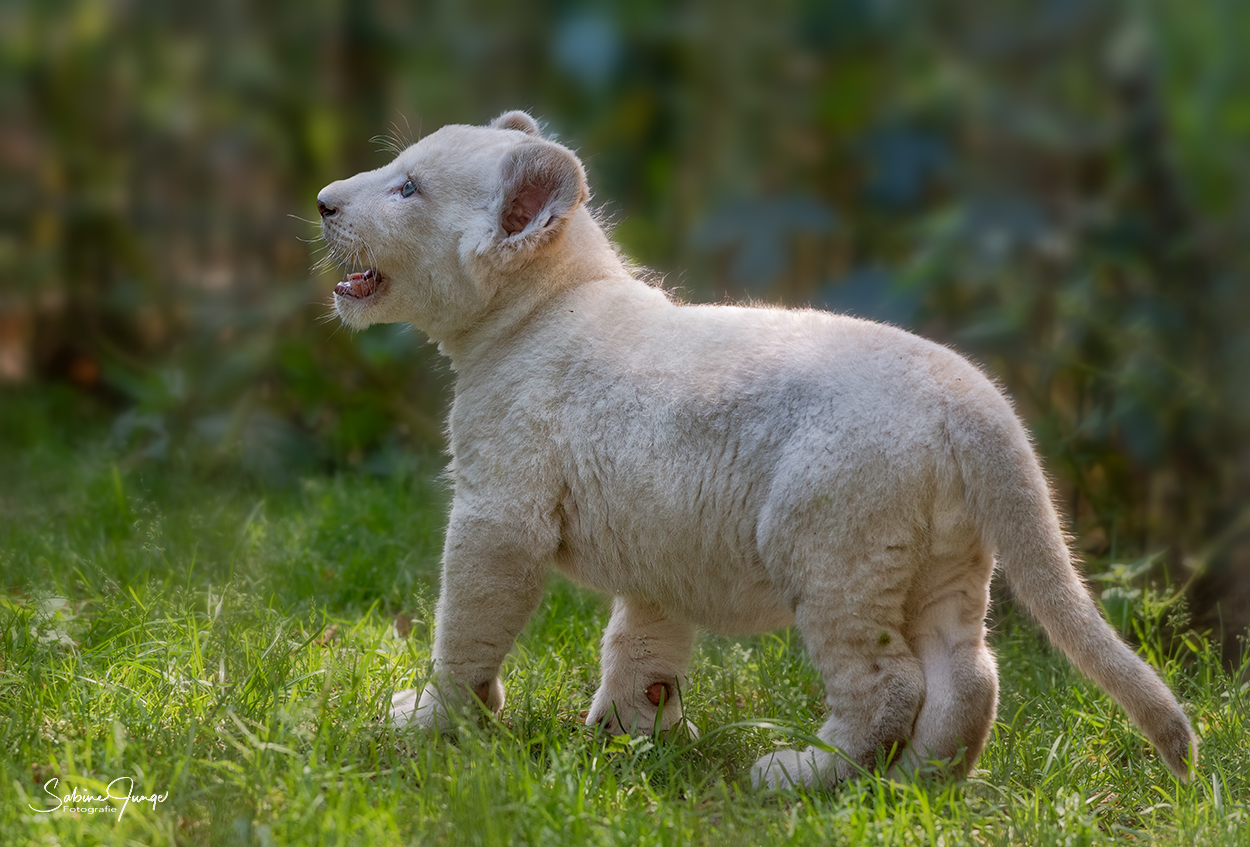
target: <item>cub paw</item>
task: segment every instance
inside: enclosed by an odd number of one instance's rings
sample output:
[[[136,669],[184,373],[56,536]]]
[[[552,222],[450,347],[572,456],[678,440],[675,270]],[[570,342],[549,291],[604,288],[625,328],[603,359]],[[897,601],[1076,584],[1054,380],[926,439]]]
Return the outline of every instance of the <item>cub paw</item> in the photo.
[[[409,689],[393,694],[390,715],[392,723],[399,728],[410,726],[436,732],[448,732],[456,727],[456,714],[471,714],[476,708],[473,697],[493,713],[497,713],[503,706],[505,699],[501,681],[497,677],[491,681],[479,685],[471,691],[450,681],[429,684],[419,694],[417,689]]]
[[[610,734],[645,735],[655,733],[657,717],[660,731],[678,730],[685,733],[692,739],[699,737],[697,726],[684,718],[679,697],[675,695],[675,686],[670,683],[658,681],[642,689],[612,692],[603,686],[597,691],[585,723],[591,726],[600,725]]]
[[[417,689],[408,689],[396,692],[392,697],[391,709],[389,714],[391,723],[400,729],[414,722],[421,692]]]
[[[831,762],[824,762],[821,758],[830,758],[825,752],[810,747],[803,750],[789,749],[778,750],[762,757],[753,765],[751,772],[751,781],[753,788],[784,789],[803,786],[817,786],[824,783],[824,773]]]

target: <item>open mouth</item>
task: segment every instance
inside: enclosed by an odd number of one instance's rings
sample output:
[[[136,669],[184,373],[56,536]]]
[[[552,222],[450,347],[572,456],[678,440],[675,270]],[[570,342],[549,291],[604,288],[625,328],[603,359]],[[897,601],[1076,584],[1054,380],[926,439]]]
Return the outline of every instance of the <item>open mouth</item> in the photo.
[[[377,292],[385,278],[373,269],[369,269],[363,272],[352,273],[346,280],[337,283],[334,290],[336,296],[349,297],[355,299],[365,299]]]

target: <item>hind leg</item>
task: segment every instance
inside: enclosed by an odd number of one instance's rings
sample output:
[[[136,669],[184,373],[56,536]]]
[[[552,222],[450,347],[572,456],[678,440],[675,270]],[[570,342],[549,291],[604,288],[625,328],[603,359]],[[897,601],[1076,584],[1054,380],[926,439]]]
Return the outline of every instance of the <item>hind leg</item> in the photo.
[[[996,712],[997,684],[996,662],[981,633],[975,633],[953,645],[937,639],[925,643],[920,649],[927,689],[927,697],[916,723],[911,744],[895,770],[900,774],[911,774],[932,763],[954,764],[956,775],[963,776],[970,771],[988,739]]]
[[[807,593],[796,608],[796,621],[811,657],[824,679],[830,716],[816,735],[839,753],[816,748],[777,751],[758,760],[752,770],[752,781],[755,786],[828,785],[854,777],[859,768],[872,769],[882,757],[891,758],[906,747],[925,697],[925,679],[920,660],[913,654],[903,635],[904,603],[910,572],[903,549],[891,547],[858,560],[842,574],[843,578]]]
[[[931,599],[921,608],[913,628],[913,644],[924,669],[927,694],[915,726],[911,744],[895,768],[897,774],[912,774],[933,763],[951,764],[959,777],[966,774],[972,767],[988,739],[995,715],[998,688],[996,662],[985,640],[984,618],[988,602],[988,577],[992,564],[988,557],[978,553],[953,580],[928,594]]]

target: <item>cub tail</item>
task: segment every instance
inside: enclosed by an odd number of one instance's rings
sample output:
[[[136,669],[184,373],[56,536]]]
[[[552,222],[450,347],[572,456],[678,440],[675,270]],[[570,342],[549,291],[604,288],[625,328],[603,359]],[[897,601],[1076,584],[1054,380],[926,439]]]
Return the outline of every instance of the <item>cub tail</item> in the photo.
[[[1051,641],[1084,673],[1110,694],[1151,741],[1175,775],[1186,782],[1197,763],[1197,740],[1182,708],[1157,673],[1132,651],[1107,624],[1072,564],[1070,553],[1043,473],[1023,427],[1005,399],[995,391],[997,403],[963,405],[952,413],[948,431],[970,509],[985,541],[997,552],[998,561],[1015,595],[1042,625]]]

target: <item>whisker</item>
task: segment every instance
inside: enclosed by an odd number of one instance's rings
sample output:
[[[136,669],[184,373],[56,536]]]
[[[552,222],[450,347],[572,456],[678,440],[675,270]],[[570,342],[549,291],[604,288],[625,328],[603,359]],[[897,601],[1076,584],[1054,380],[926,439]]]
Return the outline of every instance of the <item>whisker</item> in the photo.
[[[376,152],[383,153],[389,153],[394,156],[399,154],[403,150],[399,146],[396,140],[388,136],[376,135],[371,138],[369,142],[382,145]]]
[[[343,328],[343,324],[340,324],[336,326],[330,334],[324,339],[323,343],[327,342],[334,337],[335,334]]]
[[[396,141],[402,143],[402,149],[405,149],[414,143],[412,136],[411,126],[406,115],[400,111],[399,116],[404,120],[406,132],[402,132],[395,121],[392,121],[391,125],[394,137]]]

